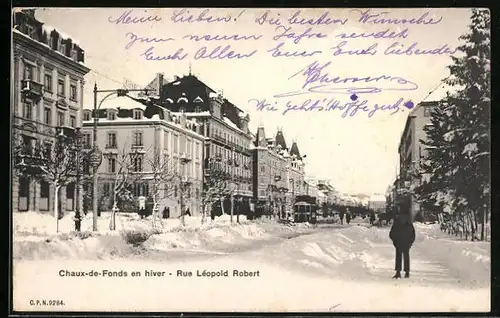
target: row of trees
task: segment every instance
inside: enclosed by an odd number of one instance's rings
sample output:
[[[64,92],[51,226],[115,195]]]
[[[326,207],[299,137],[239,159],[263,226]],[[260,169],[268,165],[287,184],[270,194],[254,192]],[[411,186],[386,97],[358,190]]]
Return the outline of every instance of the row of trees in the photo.
[[[451,232],[473,240],[485,240],[485,226],[489,220],[491,195],[490,180],[490,115],[491,93],[490,82],[491,78],[490,67],[490,15],[488,10],[473,9],[468,33],[459,38],[464,42],[459,48],[462,56],[452,57],[453,63],[449,66],[450,76],[445,82],[451,88],[443,102],[432,114],[431,125],[425,128],[428,140],[422,141],[428,149],[428,156],[417,175],[421,180],[421,184],[416,190],[416,194],[424,209],[439,214],[439,219],[452,229]]]
[[[136,158],[129,148],[124,147],[122,151],[114,157],[114,172],[108,174],[107,178],[111,181],[111,189],[112,212],[110,222],[110,230],[116,230],[116,216],[119,211],[119,206],[126,202],[132,202],[136,200],[132,191],[134,184],[146,181],[150,186],[149,195],[153,201],[152,216],[152,227],[162,226],[159,205],[162,198],[177,196],[180,203],[182,224],[185,224],[186,201],[190,195],[192,180],[188,178],[184,166],[185,162],[172,160],[169,156],[156,149],[141,154],[149,154],[144,160],[149,170],[144,172],[136,167],[137,163]],[[13,148],[14,168],[16,175],[28,178],[32,180],[49,182],[53,188],[53,202],[59,202],[59,193],[61,188],[77,181],[82,185],[88,186],[78,188],[87,193],[82,193],[83,197],[92,198],[92,193],[90,169],[91,151],[81,147],[74,131],[69,134],[65,134],[63,129],[59,129],[55,139],[49,143],[23,139],[19,134],[14,136]],[[202,223],[206,222],[206,215],[217,201],[221,201],[221,208],[224,209],[223,199],[229,196],[231,200],[230,211],[232,223],[234,210],[234,195],[237,189],[237,184],[230,173],[218,169],[210,163],[205,172],[205,178],[200,196],[202,215]],[[58,211],[58,204],[54,204],[55,232],[59,230],[60,211]],[[75,214],[75,230],[79,232],[81,216]],[[239,222],[239,214],[236,221]]]

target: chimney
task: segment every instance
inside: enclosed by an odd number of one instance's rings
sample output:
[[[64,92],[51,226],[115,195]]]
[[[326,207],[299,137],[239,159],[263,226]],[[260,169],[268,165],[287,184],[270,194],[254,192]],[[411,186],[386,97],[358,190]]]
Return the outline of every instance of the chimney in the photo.
[[[183,111],[180,115],[180,125],[182,128],[186,128],[186,124],[187,118],[185,113]]]
[[[163,83],[164,75],[161,73],[157,73],[157,81],[156,94],[159,96],[161,96],[162,89],[163,87]]]
[[[249,133],[249,127],[248,129],[250,118],[248,114],[245,115],[245,116],[241,118],[241,130],[247,134]]]

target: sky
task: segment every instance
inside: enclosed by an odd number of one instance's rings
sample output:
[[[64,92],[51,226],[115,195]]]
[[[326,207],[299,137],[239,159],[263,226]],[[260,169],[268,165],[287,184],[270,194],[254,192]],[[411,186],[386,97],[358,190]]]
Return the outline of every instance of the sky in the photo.
[[[250,128],[254,133],[259,125],[264,126],[268,137],[274,136],[278,128],[282,129],[288,144],[295,140],[305,158],[307,175],[329,180],[334,187],[345,193],[384,193],[397,174],[399,141],[409,110],[403,104],[410,101],[414,104],[435,98],[436,89],[448,74],[447,66],[451,63],[450,53],[460,44],[458,37],[467,31],[471,9],[459,8],[432,9],[374,9],[362,12],[358,9],[279,9],[209,9],[199,21],[195,21],[205,9],[121,8],[45,8],[36,10],[36,18],[76,39],[85,51],[85,64],[92,70],[85,78],[84,108],[91,108],[93,83],[97,82],[99,89],[121,88],[126,79],[144,87],[160,72],[168,79],[189,74],[189,70],[213,89],[223,91],[224,97],[251,116]],[[376,111],[371,117],[360,109],[355,115],[343,117],[343,111],[317,111],[295,110],[284,113],[288,105],[312,105],[316,99],[323,103],[338,101],[338,105],[344,105],[354,100],[372,109],[378,105],[392,105],[401,99],[400,107]],[[241,55],[256,52],[245,58],[205,58],[216,46],[227,46]],[[450,50],[433,51],[440,54],[389,54],[390,48],[409,47],[414,43],[416,49],[433,50],[447,45]],[[330,84],[332,79],[378,77],[384,75],[383,80],[342,84]],[[298,91],[323,84],[328,85],[329,92],[315,90],[304,94],[279,97],[284,93]],[[409,24],[379,23],[381,18],[394,22],[398,19],[430,21],[434,23]],[[147,60],[147,57],[172,56],[181,48],[186,57],[180,59]],[[129,17],[143,18],[143,22],[135,23],[118,18],[130,9]],[[188,35],[219,36],[219,40],[190,40]],[[278,111],[259,110],[256,103],[274,105]],[[301,56],[273,56],[273,52],[287,52]],[[223,39],[228,36],[248,36],[248,40]],[[373,88],[352,92],[344,88]],[[214,21],[218,17],[230,20],[206,22],[210,16]],[[343,33],[347,35],[355,34],[355,38],[341,38]],[[323,24],[314,23],[323,15]],[[152,56],[144,53],[151,47]],[[206,46],[206,54],[201,53]]]

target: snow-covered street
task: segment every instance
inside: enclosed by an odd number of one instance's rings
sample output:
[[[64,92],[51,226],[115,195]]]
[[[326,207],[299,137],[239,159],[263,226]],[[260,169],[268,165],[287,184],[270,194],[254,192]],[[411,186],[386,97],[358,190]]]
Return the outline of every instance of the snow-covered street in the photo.
[[[393,280],[394,249],[388,237],[388,228],[369,227],[364,224],[351,223],[351,225],[320,225],[313,233],[305,232],[301,235],[289,235],[267,240],[257,240],[250,244],[216,244],[207,249],[188,253],[180,249],[155,253],[155,257],[148,260],[139,258],[100,260],[14,260],[14,308],[21,310],[67,310],[182,311],[334,311],[342,312],[365,311],[407,311],[418,312],[441,311],[490,311],[490,244],[485,242],[465,242],[450,238],[438,230],[437,225],[416,224],[417,239],[411,253],[412,276],[408,279]],[[59,271],[127,271],[127,277],[61,277]],[[63,299],[65,307],[34,307],[29,305],[29,299]],[[204,270],[217,272],[228,270],[228,277],[196,276]],[[234,270],[260,273],[253,277],[233,277]],[[163,276],[145,277],[145,271],[166,272]],[[141,271],[142,277],[132,277],[132,271]],[[192,271],[192,276],[178,276],[179,269],[185,275]]]

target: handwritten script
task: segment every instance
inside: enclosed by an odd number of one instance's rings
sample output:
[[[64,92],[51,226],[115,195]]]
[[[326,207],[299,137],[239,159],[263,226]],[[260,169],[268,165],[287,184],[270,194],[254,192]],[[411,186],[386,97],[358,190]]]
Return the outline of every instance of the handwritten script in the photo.
[[[457,52],[457,48],[438,39],[431,44],[421,43],[425,38],[421,34],[432,33],[434,28],[443,22],[443,18],[431,9],[423,10],[356,9],[346,10],[327,9],[313,10],[236,9],[232,10],[216,9],[181,8],[170,10],[154,10],[126,9],[106,19],[108,23],[121,32],[124,50],[143,61],[154,62],[167,62],[200,60],[216,62],[254,59],[254,63],[292,63],[291,72],[275,81],[290,81],[286,91],[271,95],[281,107],[279,111],[285,114],[296,111],[342,111],[344,118],[359,113],[365,113],[370,117],[379,112],[397,113],[402,102],[398,99],[406,92],[417,90],[419,86],[415,81],[394,71],[377,71],[371,68],[351,71],[346,75],[345,66],[371,60],[375,64],[378,56],[399,61],[410,58],[450,56]],[[361,95],[382,93],[387,91],[400,92],[395,102],[388,105],[380,105],[361,98],[342,103],[333,96],[337,95],[354,94]],[[252,101],[260,111],[272,111],[275,101],[269,106],[264,97]],[[298,103],[291,100],[301,96],[308,99]]]
[[[379,93],[385,90],[395,90],[399,91],[410,90],[414,90],[418,88],[417,84],[402,77],[387,75],[370,76],[360,77],[346,77],[331,75],[327,72],[327,68],[333,63],[331,62],[322,63],[315,61],[288,78],[290,79],[299,76],[303,76],[303,84],[301,89],[289,92],[274,95],[274,97],[288,97],[297,95],[312,94],[333,94],[331,93],[343,94]]]

